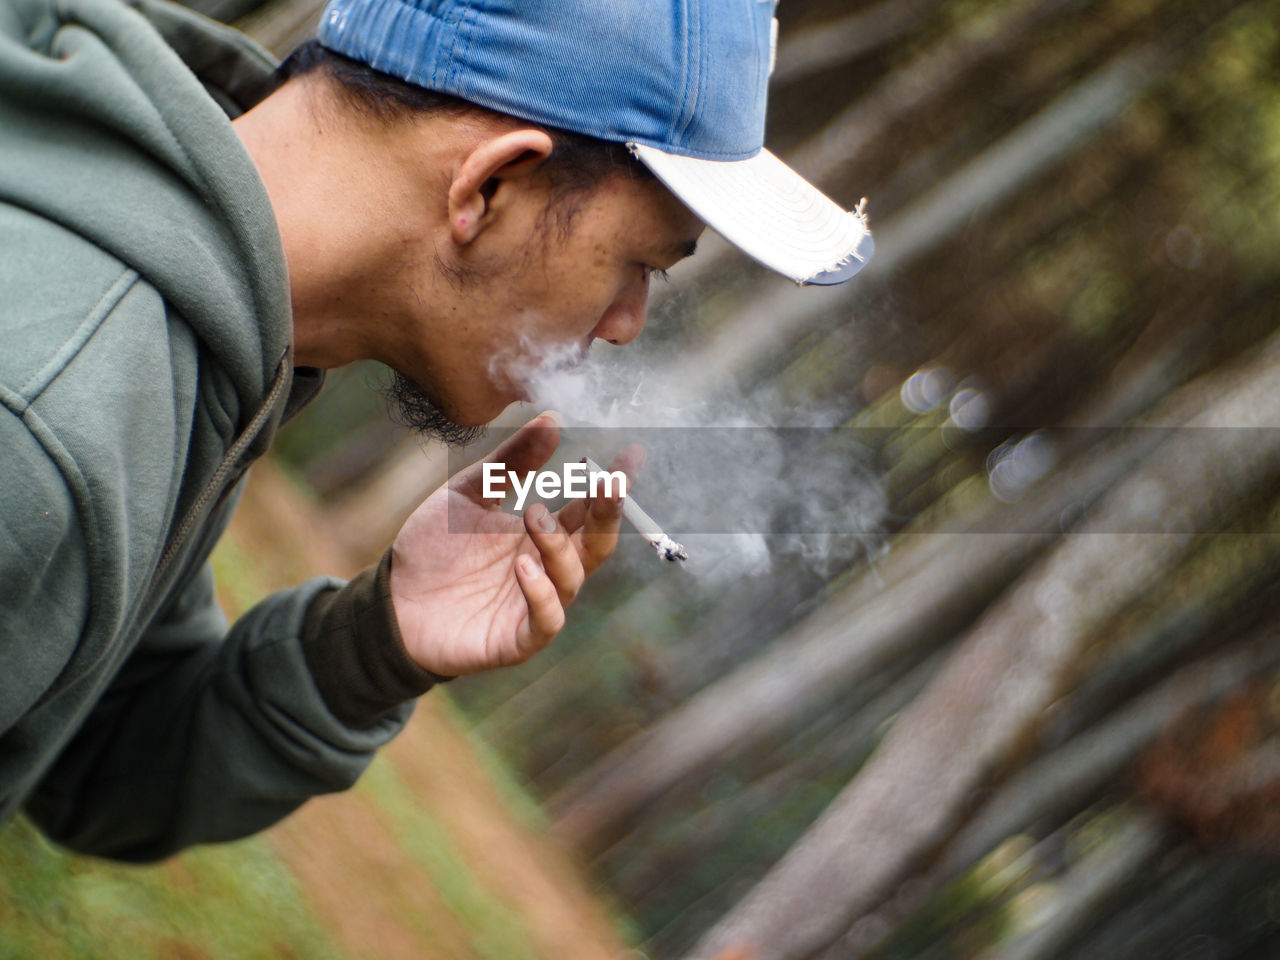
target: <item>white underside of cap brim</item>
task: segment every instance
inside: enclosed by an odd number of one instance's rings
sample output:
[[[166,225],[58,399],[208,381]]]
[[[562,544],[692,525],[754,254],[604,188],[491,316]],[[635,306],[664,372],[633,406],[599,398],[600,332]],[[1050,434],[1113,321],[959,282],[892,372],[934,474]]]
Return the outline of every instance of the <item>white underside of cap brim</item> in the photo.
[[[846,212],[766,149],[743,161],[712,161],[669,154],[651,147],[632,143],[627,146],[686,206],[720,235],[752,257],[798,283],[824,282],[823,275],[849,277],[858,271],[849,267],[863,263],[871,250],[867,220],[861,208]]]

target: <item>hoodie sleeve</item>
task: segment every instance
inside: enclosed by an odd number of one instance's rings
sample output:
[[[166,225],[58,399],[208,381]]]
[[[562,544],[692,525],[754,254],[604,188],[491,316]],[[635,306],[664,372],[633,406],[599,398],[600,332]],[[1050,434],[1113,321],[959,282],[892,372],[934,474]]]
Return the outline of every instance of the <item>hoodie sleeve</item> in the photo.
[[[346,789],[362,774],[374,752],[401,729],[412,709],[412,697],[426,690],[437,678],[385,652],[400,644],[398,634],[385,635],[395,616],[379,595],[377,567],[345,586],[323,577],[265,599],[229,628],[215,601],[212,572],[203,565],[148,633],[28,804],[28,811],[48,834],[73,849],[120,860],[156,860],[192,844],[229,840],[256,832],[285,816],[312,795]],[[351,643],[366,642],[364,657]]]
[[[347,724],[362,729],[375,724],[382,715],[407,699],[416,698],[438,683],[450,680],[418,666],[409,656],[400,633],[391,597],[390,574],[393,551],[388,547],[378,565],[367,569],[341,589],[322,592],[310,607],[302,628],[302,644],[313,678],[334,715]]]

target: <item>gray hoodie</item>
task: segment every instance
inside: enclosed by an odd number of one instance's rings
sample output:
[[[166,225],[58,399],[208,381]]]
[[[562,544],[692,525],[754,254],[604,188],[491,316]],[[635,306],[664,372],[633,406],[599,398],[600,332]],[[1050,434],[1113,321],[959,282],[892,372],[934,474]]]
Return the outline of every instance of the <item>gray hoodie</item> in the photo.
[[[404,657],[385,590],[386,564],[364,577],[358,598],[324,578],[270,597],[229,628],[215,601],[206,557],[225,525],[240,476],[269,443],[280,419],[319,389],[319,373],[291,370],[289,289],[282,248],[265,189],[229,121],[268,92],[272,60],[241,35],[180,8],[152,0],[0,0],[0,820],[23,804],[48,834],[80,850],[127,859],[155,859],[188,844],[242,836],[277,820],[311,794],[347,787],[408,717],[406,700],[432,679]],[[351,648],[360,603],[379,638]]]

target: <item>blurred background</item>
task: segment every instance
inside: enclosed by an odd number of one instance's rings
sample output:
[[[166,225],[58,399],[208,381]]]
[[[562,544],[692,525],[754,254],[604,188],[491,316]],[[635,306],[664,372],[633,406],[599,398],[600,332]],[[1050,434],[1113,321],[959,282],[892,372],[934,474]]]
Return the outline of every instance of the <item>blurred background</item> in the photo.
[[[646,336],[603,364],[594,385],[614,400],[637,395],[644,375],[699,427],[736,410],[742,423],[807,427],[773,459],[715,462],[747,516],[822,497],[850,511],[840,529],[792,531],[783,519],[739,534],[692,537],[687,568],[664,566],[633,536],[579,600],[563,636],[525,667],[457,681],[425,698],[410,728],[348,796],[319,799],[264,836],[138,869],[105,865],[52,850],[22,821],[0,831],[0,956],[604,958],[802,960],[856,958],[1280,958],[1280,370],[1280,3],[1275,0],[784,0],[767,143],[848,208],[866,197],[878,253],[862,275],[840,289],[797,289],[708,238],[655,297]],[[349,573],[377,558],[411,508],[461,461],[396,428],[377,395],[377,369],[340,370],[262,465],[216,564],[229,611],[315,572]],[[308,0],[206,5],[281,55],[307,36],[319,8]],[[636,497],[662,520],[681,516],[678,474],[639,482]],[[590,423],[595,412],[588,392],[570,418]]]

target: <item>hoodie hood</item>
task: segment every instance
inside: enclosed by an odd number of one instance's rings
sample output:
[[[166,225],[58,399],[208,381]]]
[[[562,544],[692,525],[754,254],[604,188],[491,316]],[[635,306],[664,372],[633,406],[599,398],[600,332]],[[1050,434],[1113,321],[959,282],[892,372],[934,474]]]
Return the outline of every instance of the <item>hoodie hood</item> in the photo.
[[[241,411],[252,411],[268,391],[291,338],[290,296],[283,250],[265,186],[229,121],[269,93],[273,57],[236,32],[174,5],[153,0],[11,0],[0,11],[0,200],[26,209],[71,230],[136,269],[186,321],[217,364],[228,373]]]

